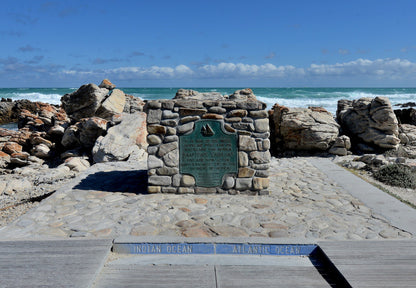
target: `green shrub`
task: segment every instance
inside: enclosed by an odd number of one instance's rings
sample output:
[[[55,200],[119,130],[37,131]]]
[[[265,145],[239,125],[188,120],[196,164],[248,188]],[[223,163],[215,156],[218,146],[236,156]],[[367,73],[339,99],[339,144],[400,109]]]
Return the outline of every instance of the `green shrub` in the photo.
[[[411,168],[407,166],[399,164],[393,164],[387,165],[382,167],[378,170],[374,172],[374,176],[377,180],[392,186],[395,186],[407,188],[416,188],[416,177],[415,172],[413,172]]]

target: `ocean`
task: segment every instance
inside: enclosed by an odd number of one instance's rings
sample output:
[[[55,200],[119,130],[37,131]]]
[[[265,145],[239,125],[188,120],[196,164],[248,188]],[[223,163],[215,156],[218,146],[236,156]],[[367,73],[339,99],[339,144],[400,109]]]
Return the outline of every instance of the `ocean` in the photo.
[[[337,101],[341,99],[346,99],[351,100],[366,97],[371,97],[384,96],[388,97],[393,105],[407,102],[416,101],[416,88],[252,88],[252,89],[258,100],[265,102],[270,110],[275,103],[289,107],[298,107],[319,106],[324,108],[335,115],[337,107]],[[23,99],[27,99],[33,101],[39,101],[54,104],[60,104],[60,98],[65,94],[75,91],[78,88],[0,88],[0,98],[10,98],[14,100]],[[172,99],[175,95],[178,88],[129,88],[117,87],[126,93],[146,100],[163,99]],[[200,92],[218,92],[224,95],[228,95],[241,88],[190,88],[184,87],[182,88],[196,90]]]

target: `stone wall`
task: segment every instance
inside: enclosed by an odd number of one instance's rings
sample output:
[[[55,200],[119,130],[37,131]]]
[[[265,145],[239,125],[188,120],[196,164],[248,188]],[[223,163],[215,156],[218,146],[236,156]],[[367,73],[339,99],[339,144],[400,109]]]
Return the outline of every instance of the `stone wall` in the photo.
[[[176,97],[170,100],[160,100],[148,101],[145,109],[147,113],[148,147],[148,193],[223,193],[236,194],[240,193],[251,194],[269,194],[267,189],[269,184],[268,173],[270,158],[269,122],[265,104],[256,100],[250,89],[238,91],[231,96],[207,95],[190,90],[179,90]],[[236,134],[237,142],[237,158],[238,165],[236,173],[226,173],[222,179],[222,184],[215,187],[201,187],[197,185],[196,180],[192,175],[180,173],[180,156],[179,149],[180,136],[192,134],[197,121],[208,119],[218,121],[228,134]],[[227,161],[227,159],[218,159],[218,161]]]

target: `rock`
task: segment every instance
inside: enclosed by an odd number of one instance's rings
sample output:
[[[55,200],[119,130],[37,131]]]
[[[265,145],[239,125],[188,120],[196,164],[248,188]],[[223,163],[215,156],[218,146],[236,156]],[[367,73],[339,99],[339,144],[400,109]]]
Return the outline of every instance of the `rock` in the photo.
[[[343,135],[341,136],[336,138],[334,143],[328,152],[335,155],[344,156],[348,154],[348,151],[351,147],[351,142],[349,137],[345,135]]]
[[[67,115],[63,109],[50,104],[39,102],[34,102],[34,107],[32,107],[33,110],[31,111],[24,109],[20,111],[19,118],[18,127],[21,128],[25,127],[32,131],[42,131],[46,132],[52,127],[56,125],[61,125],[66,126],[70,121]]]
[[[126,97],[123,91],[122,91],[118,89],[113,89],[115,90],[112,90],[110,95],[103,101],[101,105],[96,112],[96,116],[109,120],[115,115],[119,113],[123,112],[126,101]]]
[[[339,133],[339,126],[333,118],[332,114],[323,109],[309,108],[289,108],[275,104],[273,108],[273,122],[275,139],[271,139],[275,141],[274,145],[279,149],[308,150],[319,150],[324,151],[331,147]]]
[[[62,138],[61,143],[64,147],[69,148],[73,147],[77,147],[80,145],[79,134],[79,126],[81,125],[77,124],[79,125],[72,125],[66,129]]]
[[[19,153],[14,153],[10,155],[10,163],[19,166],[25,166],[29,164],[29,160],[30,154],[26,152],[17,152]]]
[[[13,119],[13,113],[12,108],[13,110],[14,104],[11,102],[7,102],[3,101],[1,102],[0,103],[0,124],[5,124],[14,122],[18,119]],[[4,99],[3,97],[2,99]]]
[[[132,96],[133,95],[125,95],[126,101],[125,100],[125,105],[123,111],[125,113],[132,114],[138,112],[143,112],[143,111],[145,104],[145,103],[141,98]]]
[[[66,159],[64,164],[63,165],[67,167],[76,172],[80,172],[85,170],[89,168],[90,166],[90,162],[82,157],[71,157]]]
[[[135,114],[123,114],[121,123],[109,129],[105,137],[100,137],[96,142],[93,148],[93,158],[96,163],[127,160],[134,151],[136,147],[143,149],[147,148],[147,142],[146,138],[147,134],[146,129],[146,114],[142,112],[139,112]]]
[[[81,120],[82,118],[93,117],[95,113],[100,106],[105,97],[109,91],[107,88],[100,88],[96,85],[91,83],[81,86],[78,90],[73,92],[69,94],[65,94],[61,99],[61,103],[62,107],[71,118],[77,121]]]
[[[389,100],[385,97],[378,97],[374,98],[363,98],[351,101],[349,100],[338,100],[337,119],[339,124],[340,123],[342,130],[355,141],[373,145],[378,148],[391,149],[397,148],[400,142],[398,130],[398,121],[393,111]]]
[[[13,142],[6,142],[5,144],[4,142],[3,148],[2,150],[6,153],[10,155],[14,153],[22,152],[23,148],[22,146],[17,143]]]
[[[99,86],[99,88],[105,88],[109,90],[111,90],[115,88],[117,86],[113,84],[110,80],[106,79],[102,80],[102,81]]]
[[[257,100],[256,97],[253,92],[250,88],[245,88],[247,89],[239,90],[235,91],[233,94],[229,95],[229,99],[232,100]]]
[[[394,110],[395,116],[396,114],[397,119],[400,124],[407,124],[416,125],[416,109],[414,108],[409,108],[407,109],[402,109]]]
[[[179,89],[176,94],[174,98],[175,99],[183,99],[188,100],[186,99],[205,100],[224,100],[228,98],[229,97],[225,96],[218,92],[208,92],[202,93],[193,90]]]
[[[37,157],[42,158],[46,158],[50,157],[50,148],[46,145],[42,143],[37,145],[31,150],[31,154]]]
[[[7,167],[10,162],[10,155],[5,153],[1,151],[0,152],[0,168],[3,168]]]
[[[18,193],[29,192],[32,188],[32,183],[26,179],[25,178],[21,178],[19,179],[6,179],[7,183],[4,188],[3,186],[3,191],[0,191],[0,194],[11,195]],[[3,181],[3,179],[0,180]]]

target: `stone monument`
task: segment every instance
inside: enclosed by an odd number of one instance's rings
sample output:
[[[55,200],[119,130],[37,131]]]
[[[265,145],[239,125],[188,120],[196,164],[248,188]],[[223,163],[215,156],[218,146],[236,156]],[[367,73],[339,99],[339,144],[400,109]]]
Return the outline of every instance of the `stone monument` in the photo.
[[[250,89],[240,90],[229,96],[224,96],[217,93],[199,93],[195,91],[180,89],[174,99],[169,99],[148,101],[145,108],[147,113],[148,147],[148,193],[223,193],[236,194],[240,193],[251,194],[268,194],[268,170],[270,163],[270,157],[269,122],[265,104],[257,100]]]

